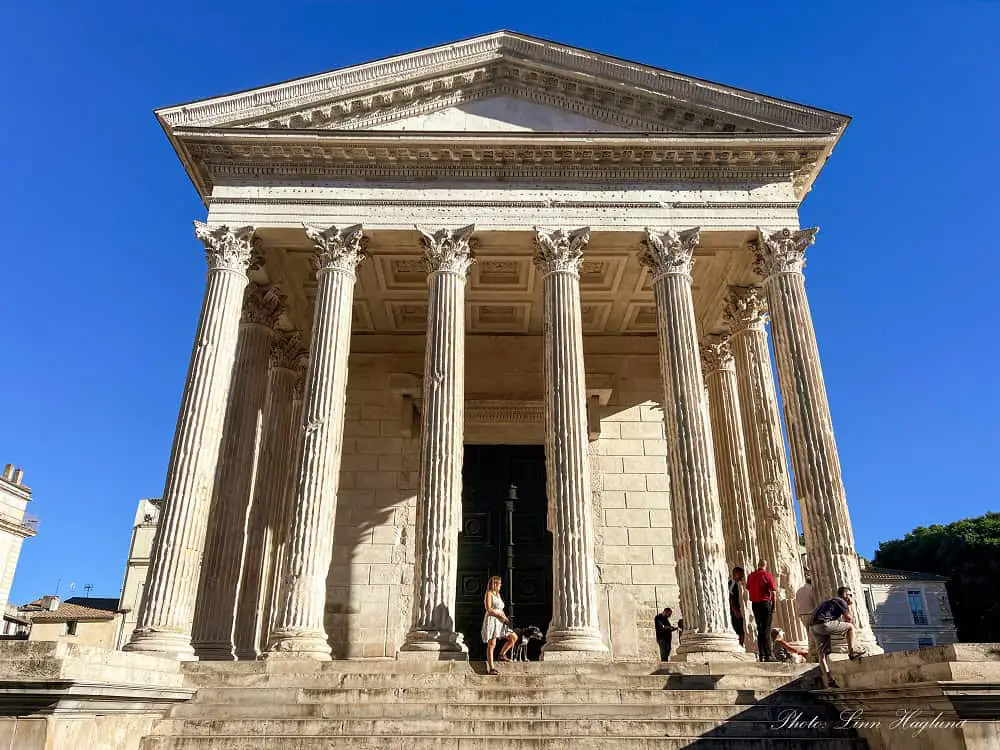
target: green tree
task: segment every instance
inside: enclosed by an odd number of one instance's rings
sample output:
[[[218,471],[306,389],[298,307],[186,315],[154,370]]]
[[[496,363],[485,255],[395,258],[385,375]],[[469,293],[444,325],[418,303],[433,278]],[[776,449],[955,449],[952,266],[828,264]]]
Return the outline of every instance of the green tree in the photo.
[[[900,539],[880,543],[873,561],[874,566],[932,573],[950,577],[947,587],[960,640],[972,642],[1000,642],[1000,513],[988,513],[983,516],[961,520],[950,524],[916,528]]]

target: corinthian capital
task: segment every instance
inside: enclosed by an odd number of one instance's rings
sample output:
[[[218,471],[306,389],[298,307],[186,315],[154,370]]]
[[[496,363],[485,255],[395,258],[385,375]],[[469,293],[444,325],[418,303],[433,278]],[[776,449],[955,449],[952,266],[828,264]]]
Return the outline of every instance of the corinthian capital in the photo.
[[[805,251],[814,241],[819,228],[812,228],[795,231],[786,228],[773,232],[766,232],[758,227],[759,239],[754,250],[755,254],[754,270],[764,279],[783,273],[801,273],[805,265]]]
[[[454,230],[443,228],[431,233],[417,225],[416,229],[421,235],[424,246],[424,259],[429,273],[440,272],[447,272],[459,274],[464,278],[474,260],[471,251],[476,243],[472,236],[476,226],[473,224]]]
[[[256,324],[273,328],[281,314],[286,311],[286,296],[282,294],[277,286],[264,286],[253,283],[249,283],[245,292],[242,322],[246,324]]]
[[[233,229],[223,225],[214,228],[202,222],[194,221],[195,235],[205,246],[207,264],[210,270],[228,270],[246,274],[252,264],[259,263],[257,252],[257,239],[254,235],[256,228],[249,226]]]
[[[735,362],[732,354],[729,335],[724,333],[715,333],[704,337],[700,347],[704,374],[707,375],[714,372],[725,370],[735,370]]]
[[[295,330],[289,331],[278,331],[271,345],[270,359],[272,367],[291,370],[297,370],[309,352],[303,344],[300,332]]]
[[[663,233],[647,228],[646,232],[647,236],[643,243],[643,249],[639,257],[640,263],[648,269],[654,281],[666,275],[675,274],[690,276],[693,264],[693,254],[700,240],[700,227],[681,231],[669,230]]]
[[[358,265],[366,256],[367,239],[364,235],[362,225],[358,224],[341,229],[333,225],[324,229],[303,224],[307,237],[315,244],[315,251],[312,260],[313,267],[319,273],[325,271],[340,271],[354,275]]]
[[[536,227],[534,263],[546,274],[557,272],[569,272],[578,276],[584,248],[590,242],[590,230],[588,226],[569,232],[563,229],[548,231]]]
[[[766,298],[762,289],[758,287],[752,287],[730,286],[724,304],[724,317],[732,334],[752,329],[762,331],[767,321],[767,305]]]

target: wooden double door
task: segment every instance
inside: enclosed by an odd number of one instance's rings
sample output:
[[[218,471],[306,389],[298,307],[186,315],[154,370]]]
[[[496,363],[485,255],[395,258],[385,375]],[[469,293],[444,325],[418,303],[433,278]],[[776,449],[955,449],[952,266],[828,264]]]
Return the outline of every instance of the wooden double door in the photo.
[[[545,633],[552,615],[552,538],[547,529],[546,473],[543,446],[465,445],[463,470],[462,526],[459,537],[456,609],[456,629],[463,632],[471,660],[483,660],[486,652],[481,637],[486,587],[490,576],[499,575],[503,580],[501,597],[515,627],[537,626]],[[529,658],[538,658],[539,647],[529,643]]]

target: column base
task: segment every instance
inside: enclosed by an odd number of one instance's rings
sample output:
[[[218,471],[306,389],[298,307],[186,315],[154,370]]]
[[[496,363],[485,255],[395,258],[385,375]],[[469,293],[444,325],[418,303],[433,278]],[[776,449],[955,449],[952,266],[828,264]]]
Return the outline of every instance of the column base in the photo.
[[[235,661],[236,657],[234,653],[233,648],[230,644],[214,643],[195,643],[193,646],[195,653],[200,661]]]
[[[320,634],[313,632],[292,633],[277,631],[272,636],[272,640],[267,652],[262,655],[265,660],[302,659],[308,659],[318,661],[332,661],[332,650],[329,644],[325,633]]]
[[[418,659],[451,660],[468,660],[468,650],[464,642],[464,634],[446,630],[411,630],[397,653],[397,659],[403,660]]]
[[[698,661],[707,659],[740,661],[753,660],[756,656],[747,652],[744,647],[740,647],[736,634],[731,632],[719,633],[693,633],[685,632],[678,648],[672,661]]]
[[[129,643],[124,646],[122,650],[128,652],[164,656],[181,661],[197,661],[198,659],[190,642],[190,636],[185,634],[148,628],[135,630]]]
[[[569,628],[556,630],[550,629],[546,634],[546,641],[541,652],[541,660],[546,661],[568,661],[601,660],[610,659],[610,652],[599,631],[592,629]]]
[[[240,661],[254,661],[261,658],[261,653],[255,649],[253,650],[236,651],[236,659]]]

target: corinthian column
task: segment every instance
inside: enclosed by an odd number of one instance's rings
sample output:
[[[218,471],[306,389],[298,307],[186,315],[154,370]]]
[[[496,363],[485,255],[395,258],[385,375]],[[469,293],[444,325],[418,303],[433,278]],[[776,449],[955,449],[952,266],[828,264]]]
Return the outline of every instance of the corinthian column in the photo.
[[[365,241],[361,224],[342,229],[335,227],[322,230],[306,226],[306,233],[317,247],[313,260],[318,280],[303,412],[291,539],[280,582],[282,592],[267,656],[330,660],[330,652],[324,621],[327,578],[331,560],[337,493],[342,452],[354,288],[357,266],[363,258]]]
[[[536,230],[534,262],[543,275],[545,444],[548,504],[553,538],[553,614],[543,650],[544,660],[608,654],[598,622],[597,588],[588,443],[587,412],[579,276],[583,251],[590,238],[589,227],[570,232],[560,229],[551,232]]]
[[[756,250],[756,270],[764,279],[771,315],[778,376],[781,388],[785,418],[813,585],[820,597],[832,596],[839,586],[850,586],[861,603],[860,573],[829,405],[822,373],[817,341],[804,285],[805,249],[813,243],[818,228],[795,231],[786,229],[771,233],[761,230]],[[860,603],[852,609],[858,643],[872,652],[880,652],[871,629],[866,607]]]
[[[220,456],[219,470],[210,514],[204,565],[213,574],[201,577],[193,630],[193,647],[200,660],[234,660],[234,631],[249,509],[255,471],[258,427],[266,395],[268,361],[274,325],[283,308],[281,296],[276,289],[251,283],[246,291]]]
[[[701,350],[705,381],[707,387],[721,510],[722,523],[728,567],[741,566],[749,573],[758,559],[757,526],[754,517],[749,475],[735,365],[728,334],[717,333],[706,337],[702,343]]]
[[[287,480],[290,469],[294,390],[299,362],[306,356],[298,331],[277,331],[270,352],[270,366],[257,474],[251,507],[239,603],[236,615],[235,648],[238,659],[256,659],[269,631],[270,605],[274,580],[274,561],[278,542],[287,523]]]
[[[776,580],[777,588],[774,615],[775,624],[783,628],[788,641],[802,648],[807,646],[807,634],[795,611],[795,594],[804,584],[799,555],[798,536],[777,401],[765,326],[767,317],[765,300],[761,290],[753,287],[731,287],[725,303],[724,315],[730,329],[748,458],[752,503],[757,522],[757,540],[761,557],[766,561]]]
[[[727,572],[718,491],[713,467],[712,442],[703,387],[692,293],[691,272],[694,252],[699,240],[699,230],[695,228],[678,233],[672,230],[662,234],[648,229],[640,260],[653,278],[661,368],[665,392],[663,407],[668,446],[669,477],[674,516],[673,541],[677,559],[681,604],[686,627],[677,657],[688,658],[695,654],[734,653],[742,650],[728,620]]]
[[[163,508],[153,548],[147,587],[135,629],[125,650],[158,653],[184,660],[195,659],[190,637],[194,606],[201,570],[209,506],[213,493],[223,425],[236,350],[244,292],[253,249],[253,227],[232,230],[225,226],[214,229],[195,221],[195,234],[205,245],[208,268],[206,288],[172,448],[163,497]]]
[[[424,257],[428,270],[429,294],[421,423],[419,486],[417,504],[413,614],[412,625],[400,650],[401,654],[420,653],[436,658],[468,658],[462,634],[455,631],[454,615],[457,579],[457,546],[461,508],[464,423],[464,302],[467,271],[471,263],[470,245],[474,224],[457,230],[441,229],[431,234],[419,228],[425,248]]]

